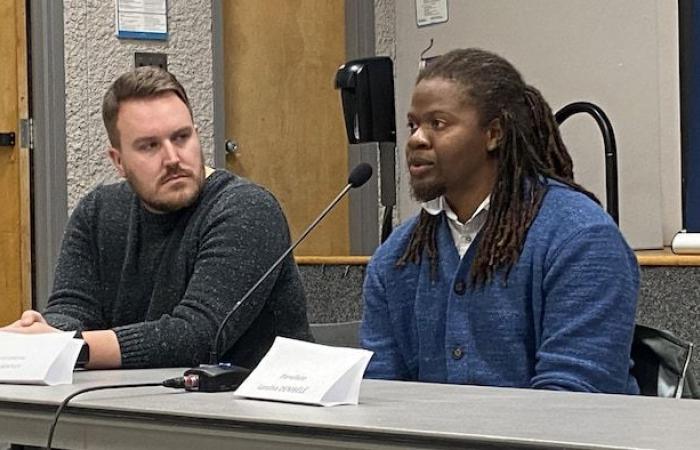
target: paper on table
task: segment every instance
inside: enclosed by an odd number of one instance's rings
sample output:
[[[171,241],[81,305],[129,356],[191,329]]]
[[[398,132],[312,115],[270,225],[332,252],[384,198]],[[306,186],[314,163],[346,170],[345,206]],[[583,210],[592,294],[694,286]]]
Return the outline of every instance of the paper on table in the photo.
[[[61,384],[71,384],[74,366],[82,346],[83,340],[74,338],[75,331],[37,334],[25,334],[0,331],[0,383],[52,385]]]
[[[287,338],[277,337],[269,351],[253,371],[236,391],[235,395],[244,397],[328,406],[358,403],[361,380],[367,365],[373,353],[367,350],[321,345]]]

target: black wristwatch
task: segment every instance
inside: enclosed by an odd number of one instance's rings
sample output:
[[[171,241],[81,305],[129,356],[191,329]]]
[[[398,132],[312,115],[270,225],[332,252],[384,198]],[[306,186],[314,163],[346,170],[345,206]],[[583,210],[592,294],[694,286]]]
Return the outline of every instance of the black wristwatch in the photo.
[[[75,364],[75,368],[84,368],[89,361],[90,357],[90,351],[89,346],[86,341],[84,341]],[[78,331],[75,336],[75,338],[82,339],[82,332]]]

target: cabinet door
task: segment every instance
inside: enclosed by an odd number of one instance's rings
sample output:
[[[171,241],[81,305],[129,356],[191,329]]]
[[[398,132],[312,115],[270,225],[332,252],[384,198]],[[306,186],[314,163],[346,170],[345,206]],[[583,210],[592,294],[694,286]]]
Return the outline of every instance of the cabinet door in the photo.
[[[345,62],[345,9],[343,0],[268,0],[264,1],[226,0],[223,5],[226,129],[226,137],[238,143],[237,150],[226,157],[229,169],[266,187],[280,200],[289,221],[293,237],[297,238],[346,183],[348,168],[347,146],[339,94],[334,88],[335,71]],[[295,252],[299,255],[349,255],[348,203],[346,198]]]

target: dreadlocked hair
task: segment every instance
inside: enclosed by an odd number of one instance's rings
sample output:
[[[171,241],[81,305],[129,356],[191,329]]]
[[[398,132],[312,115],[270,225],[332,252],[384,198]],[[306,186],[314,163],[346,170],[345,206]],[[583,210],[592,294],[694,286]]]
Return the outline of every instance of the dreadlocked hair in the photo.
[[[413,230],[408,244],[404,253],[396,262],[396,266],[400,267],[404,266],[409,262],[417,264],[420,262],[424,248],[430,261],[431,275],[432,280],[437,278],[438,252],[435,233],[438,222],[437,216],[432,216],[424,210],[421,210],[417,225]]]
[[[503,134],[495,151],[498,159],[496,180],[491,193],[489,210],[471,269],[472,286],[482,285],[492,279],[496,270],[503,270],[503,280],[505,284],[511,268],[518,260],[529,228],[537,214],[547,189],[547,179],[553,179],[569,186],[598,202],[594,195],[575,183],[572,160],[562,140],[552,111],[538,90],[525,84],[517,70],[501,56],[474,48],[452,51],[438,58],[419,74],[416,84],[423,80],[438,78],[449,80],[459,85],[463,94],[465,106],[476,108],[482,128],[495,121],[499,121]],[[404,266],[409,262],[418,264],[425,249],[430,262],[432,278],[437,278],[438,251],[436,240],[437,226],[441,218],[422,211],[404,253],[396,262],[396,266]]]

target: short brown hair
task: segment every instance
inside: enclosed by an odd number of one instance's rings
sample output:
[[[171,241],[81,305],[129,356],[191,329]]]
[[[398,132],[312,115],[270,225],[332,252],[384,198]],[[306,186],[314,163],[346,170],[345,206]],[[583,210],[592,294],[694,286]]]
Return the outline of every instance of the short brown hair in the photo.
[[[110,87],[104,97],[102,107],[103,120],[111,145],[118,149],[120,145],[120,138],[116,123],[121,102],[131,99],[157,97],[171,92],[178,96],[187,107],[192,118],[192,110],[185,90],[174,75],[156,66],[143,66],[121,75]]]

